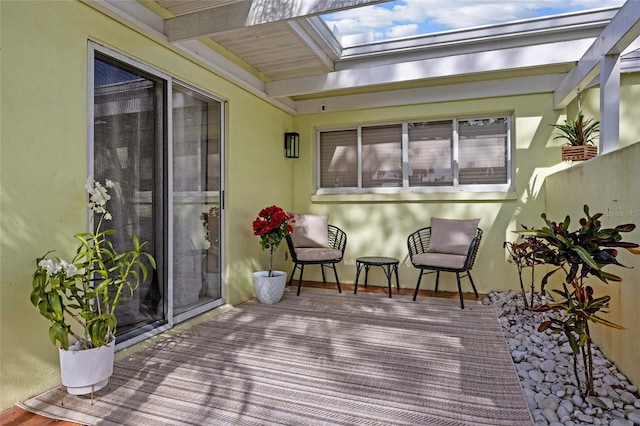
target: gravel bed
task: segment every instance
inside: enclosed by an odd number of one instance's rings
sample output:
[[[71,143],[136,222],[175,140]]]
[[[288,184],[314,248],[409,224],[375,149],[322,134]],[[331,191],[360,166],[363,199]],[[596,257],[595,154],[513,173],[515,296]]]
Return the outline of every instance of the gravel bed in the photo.
[[[547,313],[533,312],[525,309],[521,291],[491,291],[482,303],[492,303],[496,306],[501,324],[519,376],[525,397],[536,426],[608,425],[613,426],[629,426],[640,425],[640,400],[638,396],[638,387],[633,384],[593,344],[594,366],[594,384],[595,396],[581,398],[574,375],[572,352],[565,335],[536,331]],[[539,299],[535,305],[542,304]],[[529,301],[531,294],[526,294]]]

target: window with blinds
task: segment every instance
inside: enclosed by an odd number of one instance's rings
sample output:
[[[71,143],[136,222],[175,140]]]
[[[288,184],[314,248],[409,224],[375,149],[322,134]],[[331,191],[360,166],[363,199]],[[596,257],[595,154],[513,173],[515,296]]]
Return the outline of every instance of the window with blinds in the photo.
[[[390,125],[384,126],[367,127],[362,129],[362,186],[365,188],[388,187],[402,187],[402,125]]]
[[[459,184],[498,184],[507,182],[507,144],[508,134],[507,121],[504,117],[494,119],[463,120],[458,123],[459,141]]]
[[[409,179],[409,186],[416,187],[431,185],[438,186],[449,186],[453,184],[453,120],[446,121],[409,123],[408,127]]]
[[[488,190],[510,190],[512,183],[511,144],[511,116],[500,116],[430,121],[417,121],[371,126],[364,126],[343,130],[318,131],[319,164],[318,193],[343,192],[433,191],[450,189],[481,188]]]
[[[343,131],[322,132],[320,135],[320,186],[324,188],[339,188],[343,187],[358,188],[358,179],[357,130],[341,130]]]

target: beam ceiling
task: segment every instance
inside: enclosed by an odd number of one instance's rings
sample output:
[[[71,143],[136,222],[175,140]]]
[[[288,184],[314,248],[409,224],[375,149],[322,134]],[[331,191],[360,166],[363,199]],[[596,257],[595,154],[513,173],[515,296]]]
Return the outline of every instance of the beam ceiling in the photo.
[[[412,100],[444,97],[435,88],[444,84],[447,88],[446,99],[463,99],[471,93],[482,94],[507,78],[512,82],[504,93],[522,93],[516,85],[554,93],[554,105],[566,105],[578,88],[590,83],[599,70],[600,56],[631,48],[640,30],[640,1],[629,0],[622,8],[603,8],[590,11],[401,39],[344,47],[318,15],[388,1],[377,0],[81,0],[87,5],[95,8],[286,111],[295,114],[316,111],[324,103],[333,110],[365,108],[379,101],[386,106],[391,101],[402,105],[402,97],[414,90],[421,95]],[[549,90],[549,84],[560,81],[555,90]],[[640,68],[640,60],[635,60],[632,67]],[[625,61],[620,68],[629,71]]]

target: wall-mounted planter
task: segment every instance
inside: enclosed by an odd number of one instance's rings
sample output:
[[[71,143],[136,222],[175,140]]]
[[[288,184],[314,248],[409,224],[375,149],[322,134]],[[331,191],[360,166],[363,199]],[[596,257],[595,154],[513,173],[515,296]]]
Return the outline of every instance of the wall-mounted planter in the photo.
[[[584,161],[592,158],[597,156],[598,152],[598,147],[591,145],[583,145],[579,146],[568,146],[562,147],[562,161]]]

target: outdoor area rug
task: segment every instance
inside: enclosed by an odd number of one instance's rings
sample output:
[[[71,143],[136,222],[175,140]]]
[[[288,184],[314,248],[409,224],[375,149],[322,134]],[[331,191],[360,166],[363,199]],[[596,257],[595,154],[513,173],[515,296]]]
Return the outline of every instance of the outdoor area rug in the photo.
[[[93,406],[88,397],[65,395],[63,408],[60,404],[60,389],[53,389],[18,405],[25,409],[48,417],[94,425],[259,425],[278,424],[301,425],[482,425],[501,426],[534,425],[494,308],[469,300],[461,311],[458,299],[423,297],[414,302],[409,296],[364,293],[356,294],[304,287],[298,298],[289,286],[281,302],[266,306],[252,300],[115,362],[110,391],[99,390]]]

